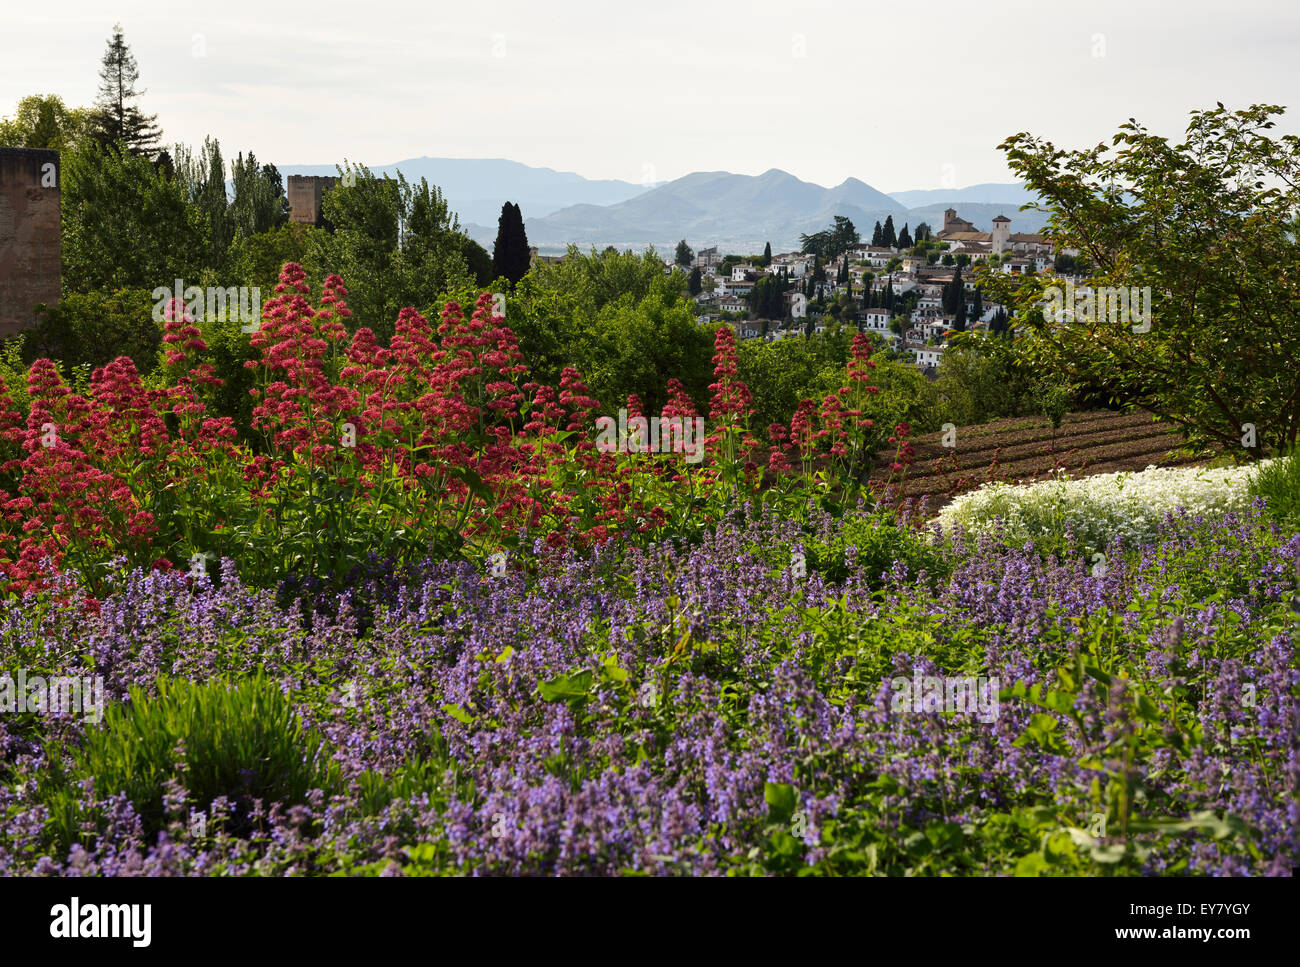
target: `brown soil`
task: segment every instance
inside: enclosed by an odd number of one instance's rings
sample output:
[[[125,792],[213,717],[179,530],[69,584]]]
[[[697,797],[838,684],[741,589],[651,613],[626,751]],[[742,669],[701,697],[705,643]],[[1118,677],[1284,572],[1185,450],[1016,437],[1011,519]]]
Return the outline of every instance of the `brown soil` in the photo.
[[[936,512],[957,495],[995,480],[1022,484],[1044,479],[1057,467],[1074,477],[1129,470],[1140,471],[1151,465],[1166,467],[1208,462],[1209,456],[1187,453],[1178,434],[1146,412],[1121,413],[1096,411],[1068,414],[1054,437],[1050,422],[1044,417],[1009,418],[982,425],[955,428],[955,447],[944,447],[942,431],[912,439],[915,458],[898,488],[902,497],[929,496],[929,511]],[[892,447],[878,455],[872,480],[888,480]]]

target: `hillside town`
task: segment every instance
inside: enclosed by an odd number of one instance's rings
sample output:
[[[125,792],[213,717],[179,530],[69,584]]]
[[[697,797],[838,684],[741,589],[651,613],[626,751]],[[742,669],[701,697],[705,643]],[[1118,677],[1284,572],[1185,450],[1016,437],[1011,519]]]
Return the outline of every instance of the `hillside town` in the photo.
[[[823,333],[830,325],[841,324],[879,336],[898,357],[907,359],[929,376],[937,374],[951,332],[1000,328],[1008,318],[1005,306],[984,301],[973,277],[977,265],[1007,274],[1034,274],[1054,269],[1068,274],[1074,252],[1066,251],[1064,264],[1044,235],[1009,232],[1010,219],[1002,215],[993,219],[992,232],[982,232],[949,207],[941,231],[933,232],[922,222],[913,235],[905,224],[896,235],[891,219],[876,228],[872,244],[857,242],[825,260],[814,252],[800,251],[754,256],[720,255],[716,247],[702,248],[683,263],[680,244],[676,259],[665,259],[665,271],[688,268],[700,286],[691,296],[698,307],[698,323],[722,321],[734,327],[739,339],[774,341],[790,337]],[[756,297],[765,280],[778,280],[780,313],[772,312],[773,303]]]

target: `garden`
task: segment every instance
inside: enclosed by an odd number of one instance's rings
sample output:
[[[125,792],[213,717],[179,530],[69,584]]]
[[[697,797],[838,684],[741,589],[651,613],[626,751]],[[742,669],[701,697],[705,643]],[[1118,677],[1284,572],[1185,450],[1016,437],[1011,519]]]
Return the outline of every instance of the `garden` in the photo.
[[[81,393],[44,360],[4,396],[4,598],[0,642],[11,713],[0,717],[0,872],[43,875],[590,875],[1284,874],[1296,864],[1300,581],[1294,457],[1239,469],[1157,471],[1012,488],[996,483],[958,498],[938,515],[899,489],[912,461],[906,425],[879,426],[873,343],[857,336],[839,388],[757,441],[731,329],[717,329],[704,457],[595,448],[594,400],[573,368],[553,387],[535,381],[488,293],[469,315],[450,302],[437,325],[406,309],[387,345],[347,327],[347,291],[335,276],[315,295],[291,263],[255,334],[253,441],[206,407],[219,382],[201,362],[204,335],[175,304],[166,325],[168,384],[148,389],[125,357],[94,371]],[[693,401],[671,380],[665,416],[696,417]],[[1149,475],[1200,473],[1200,484]]]
[[[167,172],[127,151],[77,150],[65,169],[65,298],[0,357],[0,876],[1285,876],[1300,862],[1300,394],[1296,192],[1264,186],[1261,170],[1290,185],[1300,140],[1267,136],[1276,107],[1194,112],[1184,145],[1172,146],[1130,121],[1109,148],[1067,153],[1025,134],[1004,143],[1010,165],[1043,200],[1052,244],[1081,254],[1097,285],[1150,286],[1157,296],[1140,331],[1121,319],[1044,316],[1044,277],[980,270],[974,285],[1012,313],[997,331],[954,332],[933,380],[848,324],[769,344],[697,322],[684,274],[650,253],[579,251],[493,278],[436,188],[358,174],[324,196],[329,229],[277,223],[279,173],[240,159],[240,183],[261,184],[262,214],[195,185],[223,183],[216,144]],[[255,324],[171,299],[150,319],[151,285],[185,276],[215,286],[225,273],[270,293]]]

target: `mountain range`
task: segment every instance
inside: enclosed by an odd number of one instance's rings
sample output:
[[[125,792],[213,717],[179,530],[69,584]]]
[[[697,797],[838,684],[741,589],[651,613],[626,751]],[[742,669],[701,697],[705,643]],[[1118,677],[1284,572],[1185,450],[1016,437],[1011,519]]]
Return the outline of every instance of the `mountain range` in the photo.
[[[715,245],[730,251],[759,251],[769,242],[775,252],[798,249],[800,234],[815,232],[830,225],[835,215],[845,215],[868,240],[875,222],[893,216],[896,230],[926,221],[935,232],[942,228],[944,208],[952,207],[980,230],[989,231],[992,218],[1002,213],[1012,220],[1011,232],[1037,232],[1046,218],[1039,212],[1018,210],[1035,197],[1021,184],[982,184],[959,189],[927,189],[886,194],[853,177],[830,189],[800,179],[775,167],[757,176],[720,172],[695,172],[669,182],[650,186],[615,180],[590,180],[574,173],[528,166],[502,159],[449,159],[424,157],[371,169],[377,175],[393,175],[400,169],[409,182],[423,177],[440,187],[467,234],[490,250],[496,237],[496,218],[505,199],[520,204],[530,242],[544,252],[562,250],[569,245],[642,249],[650,245],[668,253],[682,237],[695,249]],[[338,173],[333,165],[282,165],[281,174],[326,175]]]

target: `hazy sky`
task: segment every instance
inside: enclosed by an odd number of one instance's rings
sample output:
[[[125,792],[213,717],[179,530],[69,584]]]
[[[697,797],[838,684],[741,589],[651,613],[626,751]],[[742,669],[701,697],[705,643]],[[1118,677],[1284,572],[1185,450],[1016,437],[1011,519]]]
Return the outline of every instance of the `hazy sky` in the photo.
[[[835,0],[621,3],[616,0],[361,2],[274,3],[68,0],[40,3],[5,0],[0,15],[0,115],[28,93],[58,93],[72,106],[94,101],[99,63],[116,18],[140,66],[144,111],[158,114],[167,144],[218,137],[227,156],[252,148],[260,160],[284,165],[339,163],[344,157],[374,166],[413,157],[500,157],[599,178],[663,182],[700,169],[757,174],[774,167],[829,187],[853,175],[884,191],[1013,180],[996,147],[1006,136],[1026,129],[1068,147],[1106,140],[1130,116],[1176,139],[1191,108],[1268,102],[1289,107],[1282,130],[1300,134],[1300,5],[1291,0],[1030,2],[1026,0],[890,2]]]

